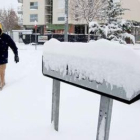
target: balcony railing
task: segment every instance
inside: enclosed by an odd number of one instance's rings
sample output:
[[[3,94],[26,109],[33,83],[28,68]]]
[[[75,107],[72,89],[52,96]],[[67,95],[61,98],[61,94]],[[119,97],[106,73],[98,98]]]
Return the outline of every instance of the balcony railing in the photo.
[[[47,6],[51,6],[52,4],[52,0],[45,0],[45,5]]]
[[[20,26],[23,25],[23,19],[19,19],[18,22],[18,23]]]
[[[45,14],[48,15],[52,15],[52,7],[51,6],[47,6],[45,9]]]
[[[18,14],[23,14],[23,7],[19,6],[17,10]]]

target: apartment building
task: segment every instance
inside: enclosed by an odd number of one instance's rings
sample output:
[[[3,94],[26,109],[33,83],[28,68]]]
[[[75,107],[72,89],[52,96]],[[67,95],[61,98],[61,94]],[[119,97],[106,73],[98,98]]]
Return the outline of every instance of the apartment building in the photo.
[[[18,24],[21,26],[23,26],[23,10],[21,5],[17,7],[19,8],[17,10],[18,14]]]
[[[51,31],[57,33],[62,33],[64,32],[65,16],[65,0],[18,0],[19,3],[21,3],[21,7],[18,7],[18,14],[20,14],[22,18],[21,21],[23,21],[23,25],[25,28],[26,29],[33,29],[34,31],[34,25],[35,19],[37,22],[37,32],[43,34],[48,32],[46,31]],[[75,21],[70,18],[70,14],[69,17],[69,21],[68,19],[69,25],[69,33],[79,33],[83,34],[83,33],[87,32],[87,26],[85,22],[81,21]]]
[[[52,22],[54,26],[55,30],[56,29],[58,30],[55,32],[62,33],[64,32],[65,16],[65,0],[53,0],[53,18]],[[71,15],[70,8],[69,10],[68,21],[69,25],[68,28],[69,28],[68,32],[70,33],[81,34],[87,33],[87,26],[85,21],[83,20],[74,20]]]
[[[34,25],[35,19],[37,22],[38,32],[42,34],[47,33],[47,31],[52,31],[58,33],[62,33],[64,32],[65,16],[65,0],[18,0],[18,2],[22,4],[21,9],[19,7],[19,13],[21,13],[23,20],[23,24],[26,30],[27,29],[34,29]],[[131,1],[125,0],[121,0],[122,7],[130,9],[131,10],[126,11],[124,16],[122,17],[125,19],[130,20],[134,20],[140,22],[140,15],[139,17],[140,9],[140,0],[135,0]],[[69,33],[73,33],[82,34],[87,33],[87,26],[85,21],[72,20],[71,16],[69,11],[69,17],[68,21],[69,25]],[[120,0],[116,0],[116,1],[120,1]]]
[[[26,29],[33,29],[34,33],[35,31],[35,20],[37,24],[37,32],[41,34],[45,34],[44,33],[46,29],[46,24],[52,24],[52,0],[18,0],[18,2],[22,4],[21,6],[22,12],[21,12],[23,19],[23,25],[25,28]]]

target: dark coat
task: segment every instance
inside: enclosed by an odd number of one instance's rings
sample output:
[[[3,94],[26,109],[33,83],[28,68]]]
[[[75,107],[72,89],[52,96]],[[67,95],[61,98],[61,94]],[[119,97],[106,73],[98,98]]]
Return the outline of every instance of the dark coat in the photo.
[[[8,35],[4,33],[3,32],[0,36],[0,65],[8,63],[8,47],[10,47],[16,56],[17,54],[18,56],[18,50],[15,43],[14,42],[9,35]]]

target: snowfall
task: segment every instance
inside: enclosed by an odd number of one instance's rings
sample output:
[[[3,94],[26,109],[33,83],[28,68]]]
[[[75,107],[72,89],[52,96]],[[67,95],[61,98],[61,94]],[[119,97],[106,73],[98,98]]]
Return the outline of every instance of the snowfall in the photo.
[[[42,75],[42,63],[43,45],[37,45],[37,49],[35,49],[35,46],[30,44],[25,46],[23,43],[16,43],[19,51],[20,62],[16,64],[14,61],[14,56],[11,50],[9,50],[9,63],[7,64],[6,75],[6,85],[0,93],[0,140],[96,140],[97,127],[99,110],[100,99],[100,95],[63,83],[61,83],[60,104],[59,129],[58,132],[53,129],[53,125],[51,123],[51,112],[52,90],[52,79],[51,79]],[[140,104],[140,100],[130,105],[125,104],[114,100],[113,105],[112,116],[110,129],[110,133],[109,140],[140,140],[140,110],[139,108]],[[136,44],[137,45],[127,45],[127,47],[133,49],[136,54],[140,56],[140,45]]]

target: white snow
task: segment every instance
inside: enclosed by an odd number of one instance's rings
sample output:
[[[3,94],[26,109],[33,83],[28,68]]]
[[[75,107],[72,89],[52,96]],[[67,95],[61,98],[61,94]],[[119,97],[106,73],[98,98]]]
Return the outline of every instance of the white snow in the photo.
[[[42,47],[38,46],[36,51],[34,46],[28,45],[22,45],[18,44],[20,61],[17,65],[14,62],[14,56],[11,50],[9,50],[9,63],[7,64],[6,75],[6,85],[2,91],[0,91],[0,140],[96,140],[97,124],[98,120],[100,96],[96,94],[62,83],[61,84],[61,94],[59,128],[59,132],[55,132],[51,124],[51,111],[52,79],[43,76],[42,73],[41,61],[42,55]],[[137,102],[131,105],[127,105],[116,101],[114,101],[113,108],[111,124],[110,133],[110,140],[140,140],[140,135],[139,131],[140,129],[140,111],[139,107],[140,105],[140,101]],[[134,48],[136,53],[140,56],[140,45],[131,45],[127,47]]]
[[[126,24],[128,22],[124,19],[121,19],[120,23],[122,26]]]
[[[139,61],[140,63],[140,57],[135,53],[133,49],[126,46],[127,45],[122,45],[102,39],[94,42],[86,43],[76,43],[60,42],[54,39],[51,39],[51,40],[45,43],[43,57],[44,55],[44,61],[46,62],[45,66],[47,69],[50,68],[54,70],[59,71],[64,73],[65,76],[66,72],[66,67],[68,64],[69,70],[69,72],[74,73],[78,73],[79,77],[79,79],[83,77],[89,78],[91,80],[95,80],[101,83],[102,83],[104,79],[107,83],[111,84],[112,88],[114,84],[118,87],[123,87],[127,94],[127,98],[130,99],[134,96],[136,92],[140,91],[140,66]]]
[[[129,38],[133,43],[134,45],[135,43],[135,39],[134,35],[128,33],[124,33],[121,35],[125,38]]]
[[[99,24],[97,22],[93,21],[91,22],[89,22],[89,34],[91,31],[94,32],[99,29]]]

